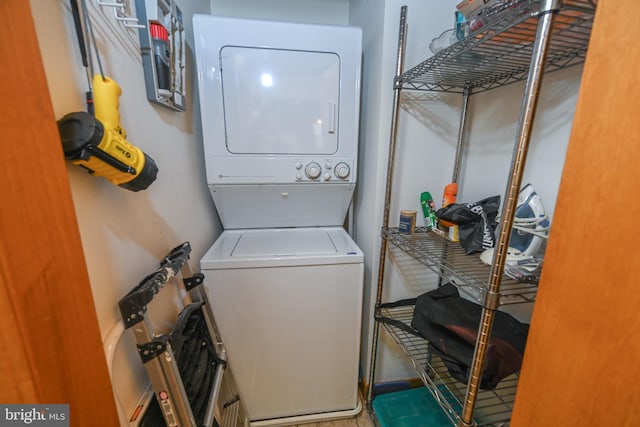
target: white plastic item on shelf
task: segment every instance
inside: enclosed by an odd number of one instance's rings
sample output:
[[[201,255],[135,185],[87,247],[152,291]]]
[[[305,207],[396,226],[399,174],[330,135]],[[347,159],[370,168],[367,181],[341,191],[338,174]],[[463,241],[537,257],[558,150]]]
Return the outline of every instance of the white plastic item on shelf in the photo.
[[[457,42],[458,40],[455,29],[449,29],[441,33],[438,37],[433,39],[429,45],[429,48],[433,54],[435,54]]]

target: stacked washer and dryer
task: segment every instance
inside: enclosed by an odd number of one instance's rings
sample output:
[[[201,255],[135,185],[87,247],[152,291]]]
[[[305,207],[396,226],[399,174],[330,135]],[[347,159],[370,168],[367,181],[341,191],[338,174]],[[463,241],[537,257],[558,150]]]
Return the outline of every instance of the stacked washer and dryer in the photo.
[[[229,362],[252,426],[283,425],[353,416],[361,410],[357,391],[362,308],[363,254],[343,227],[356,183],[362,37],[360,29],[343,26],[310,25],[195,15],[194,20],[195,52],[202,123],[207,182],[224,230],[199,263],[208,283],[212,308],[228,353]]]

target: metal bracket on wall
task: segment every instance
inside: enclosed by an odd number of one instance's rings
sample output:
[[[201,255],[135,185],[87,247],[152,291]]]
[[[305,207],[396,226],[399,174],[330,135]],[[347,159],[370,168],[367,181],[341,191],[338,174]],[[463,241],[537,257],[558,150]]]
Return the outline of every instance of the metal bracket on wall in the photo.
[[[139,28],[140,46],[143,64],[147,97],[150,102],[156,103],[178,111],[186,111],[186,85],[185,74],[186,59],[185,32],[182,13],[174,0],[137,0],[136,5],[137,17],[147,26]]]
[[[104,7],[112,7],[115,19],[120,22],[126,27],[133,28],[145,28],[145,25],[141,25],[138,19],[129,15],[129,7],[128,0],[114,0],[112,1],[96,0],[97,4]]]

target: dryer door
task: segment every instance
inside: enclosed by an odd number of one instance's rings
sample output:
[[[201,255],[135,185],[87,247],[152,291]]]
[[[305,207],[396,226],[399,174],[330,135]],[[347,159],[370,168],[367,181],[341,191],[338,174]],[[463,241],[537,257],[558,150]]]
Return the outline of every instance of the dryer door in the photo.
[[[340,58],[336,53],[248,47],[224,46],[220,51],[226,144],[227,150],[234,154],[290,154],[327,155],[336,154],[338,147],[338,112],[340,69]]]

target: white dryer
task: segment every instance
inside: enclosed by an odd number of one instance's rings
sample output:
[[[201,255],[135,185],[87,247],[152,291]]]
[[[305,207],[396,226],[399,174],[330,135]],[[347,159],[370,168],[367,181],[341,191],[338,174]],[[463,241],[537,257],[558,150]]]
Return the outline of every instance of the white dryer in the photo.
[[[252,426],[295,424],[356,415],[361,409],[357,394],[363,277],[363,254],[342,226],[356,185],[361,62],[361,31],[357,27],[310,25],[194,15],[194,38],[202,121],[207,182],[225,230],[200,262],[202,272],[206,275],[215,317],[228,352],[230,363]]]
[[[224,228],[248,228],[339,225],[343,223],[356,184],[360,95],[361,85],[361,29],[352,27],[309,25],[194,15],[194,34],[207,182]]]

